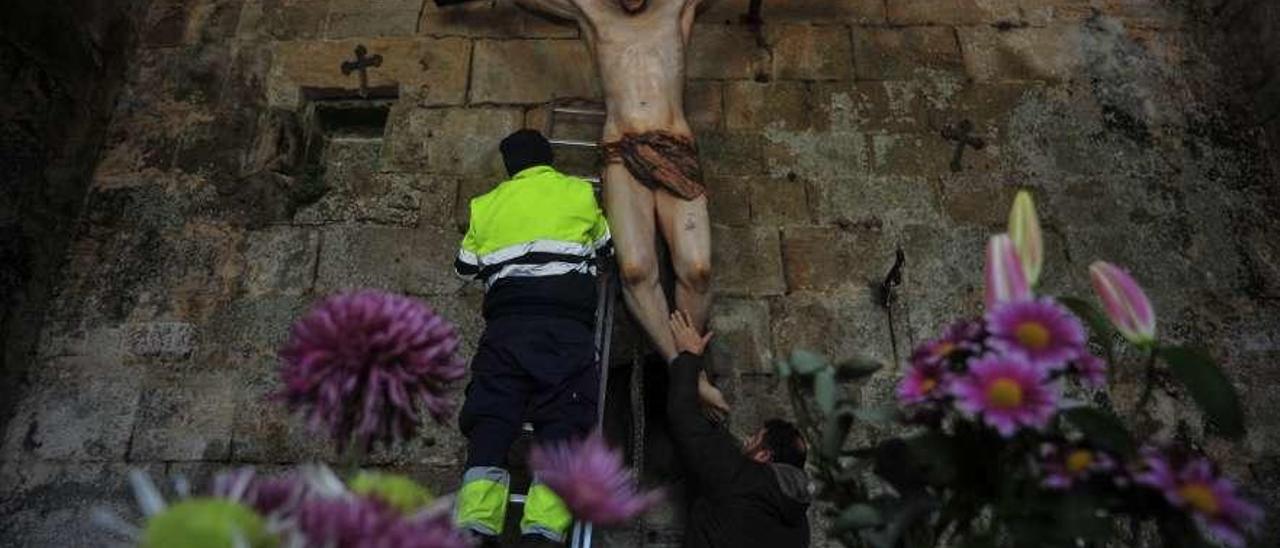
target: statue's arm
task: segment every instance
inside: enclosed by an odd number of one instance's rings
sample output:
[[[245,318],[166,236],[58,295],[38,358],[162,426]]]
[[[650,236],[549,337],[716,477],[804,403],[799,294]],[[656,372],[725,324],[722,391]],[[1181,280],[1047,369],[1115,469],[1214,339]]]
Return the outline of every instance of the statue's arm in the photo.
[[[575,21],[579,18],[580,12],[572,0],[515,0],[516,4],[521,7],[528,10],[552,16],[557,18]]]

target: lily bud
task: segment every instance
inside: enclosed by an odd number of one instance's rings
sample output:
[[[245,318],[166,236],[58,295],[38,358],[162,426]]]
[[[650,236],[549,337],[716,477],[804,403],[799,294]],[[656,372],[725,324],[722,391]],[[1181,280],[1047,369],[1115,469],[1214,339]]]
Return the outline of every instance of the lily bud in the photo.
[[[1142,289],[1128,273],[1119,267],[1103,261],[1097,261],[1090,266],[1091,281],[1095,291],[1102,303],[1106,314],[1112,323],[1126,339],[1135,344],[1144,345],[1154,342],[1155,338],[1156,317],[1150,302]]]
[[[1003,302],[1029,300],[1032,296],[1020,258],[1011,238],[1006,234],[1000,234],[990,238],[986,251],[985,274],[985,299],[987,308],[990,309]]]
[[[1042,232],[1031,194],[1026,189],[1018,192],[1010,212],[1008,224],[1008,233],[1020,257],[1026,279],[1029,286],[1036,286],[1041,271],[1044,257]]]

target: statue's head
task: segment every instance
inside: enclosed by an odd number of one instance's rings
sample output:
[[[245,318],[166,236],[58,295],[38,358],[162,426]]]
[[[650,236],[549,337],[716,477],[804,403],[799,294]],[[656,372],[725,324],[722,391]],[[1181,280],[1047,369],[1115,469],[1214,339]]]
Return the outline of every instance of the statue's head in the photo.
[[[644,10],[647,4],[647,0],[619,0],[619,3],[623,10],[630,14],[635,14]]]

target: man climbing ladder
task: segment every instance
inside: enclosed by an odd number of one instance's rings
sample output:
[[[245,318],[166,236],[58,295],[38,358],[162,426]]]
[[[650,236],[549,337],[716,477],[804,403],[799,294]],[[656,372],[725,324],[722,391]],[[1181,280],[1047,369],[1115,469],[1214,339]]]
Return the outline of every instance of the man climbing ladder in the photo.
[[[525,421],[533,424],[537,444],[582,436],[596,426],[599,372],[595,365],[594,317],[597,305],[597,259],[609,250],[609,230],[589,182],[560,173],[550,166],[554,156],[549,143],[538,131],[520,130],[505,138],[499,147],[510,179],[470,203],[471,220],[454,265],[461,276],[482,280],[486,288],[483,309],[486,327],[471,365],[472,374],[459,424],[468,441],[466,468],[455,511],[455,523],[479,536],[484,543],[495,545],[504,528],[511,476],[504,467],[506,455]],[[558,497],[534,478],[525,501],[520,530],[527,543],[559,544],[573,521]]]

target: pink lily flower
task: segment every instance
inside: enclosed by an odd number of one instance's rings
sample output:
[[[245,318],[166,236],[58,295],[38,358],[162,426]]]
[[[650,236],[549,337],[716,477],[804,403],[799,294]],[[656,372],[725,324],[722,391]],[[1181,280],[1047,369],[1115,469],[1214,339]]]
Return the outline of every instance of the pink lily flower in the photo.
[[[1000,234],[990,238],[986,251],[985,274],[985,300],[987,308],[991,309],[1001,303],[1013,301],[1023,301],[1031,299],[1032,295],[1021,260],[1012,239],[1006,234]]]
[[[1103,261],[1097,261],[1090,266],[1091,281],[1095,291],[1102,302],[1105,312],[1113,324],[1127,340],[1138,345],[1148,345],[1155,341],[1156,318],[1152,305],[1140,286],[1128,273],[1119,267]]]

